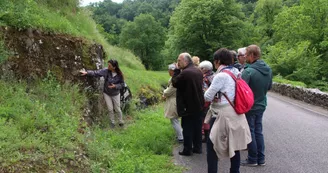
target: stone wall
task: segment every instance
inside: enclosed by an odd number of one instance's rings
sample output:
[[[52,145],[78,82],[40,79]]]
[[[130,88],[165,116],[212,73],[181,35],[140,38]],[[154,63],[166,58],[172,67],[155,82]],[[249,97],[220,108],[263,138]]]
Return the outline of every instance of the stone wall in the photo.
[[[274,83],[273,82],[272,91],[279,93],[285,96],[291,97],[291,98],[303,101],[310,104],[322,107],[328,109],[328,93],[322,92],[320,90],[316,89],[308,89],[301,87],[296,87],[288,84]]]

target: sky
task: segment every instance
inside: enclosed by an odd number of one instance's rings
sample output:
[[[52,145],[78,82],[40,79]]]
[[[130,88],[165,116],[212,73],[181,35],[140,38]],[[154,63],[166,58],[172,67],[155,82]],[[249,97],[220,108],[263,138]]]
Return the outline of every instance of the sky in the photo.
[[[92,2],[100,2],[104,0],[81,0],[81,6],[85,6]],[[112,2],[120,3],[124,1],[122,0],[112,0]]]

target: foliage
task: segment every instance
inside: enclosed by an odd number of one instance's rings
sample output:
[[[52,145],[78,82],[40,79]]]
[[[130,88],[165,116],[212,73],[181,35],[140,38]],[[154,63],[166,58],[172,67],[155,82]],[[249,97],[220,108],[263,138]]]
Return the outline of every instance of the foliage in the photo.
[[[323,0],[312,1],[308,0],[302,0],[299,5],[295,5],[291,7],[284,7],[282,11],[276,17],[273,24],[273,27],[275,31],[273,38],[275,44],[268,48],[267,59],[273,68],[273,71],[280,74],[288,79],[297,80],[304,82],[307,84],[315,83],[320,80],[327,81],[326,75],[328,72],[328,54],[326,53],[328,49],[327,44],[327,36],[326,34],[328,30],[327,22],[328,14],[328,2]]]
[[[136,70],[124,67],[123,66],[122,70],[124,74],[132,93],[136,93],[140,92],[142,88],[148,86],[156,90],[160,93],[163,88],[160,87],[162,86],[166,86],[168,81],[170,77],[168,73],[166,72],[156,72],[152,71]]]
[[[0,64],[2,64],[7,58],[9,54],[7,50],[6,49],[4,42],[2,39],[1,33],[0,35]]]
[[[119,129],[106,131],[98,128],[93,129],[93,132],[90,137],[87,147],[88,153],[92,161],[93,172],[111,172],[115,173],[126,172],[160,172],[164,173],[169,172],[181,172],[181,168],[177,167],[171,162],[172,147],[174,139],[172,139],[173,131],[168,120],[163,117],[163,104],[143,111],[137,112],[134,117],[134,123],[130,125],[124,130]]]
[[[111,39],[108,41],[112,44],[117,45],[119,42],[118,36],[121,34],[124,24],[128,21],[133,21],[135,17],[141,14],[148,14],[152,15],[155,19],[157,21],[164,27],[168,27],[170,17],[175,7],[179,2],[180,0],[136,0],[132,1],[125,1],[122,3],[117,3],[110,1],[105,1],[97,3],[94,3],[86,8],[90,9],[93,13],[93,17],[98,24],[102,26],[107,33],[111,34]]]
[[[83,37],[92,40],[94,40],[99,43],[103,46],[107,54],[110,58],[114,57],[123,65],[136,69],[144,69],[144,66],[140,62],[140,60],[131,53],[123,49],[109,45],[105,38],[101,35],[97,29],[95,22],[91,19],[89,11],[85,10],[79,10],[75,13],[60,13],[57,9],[49,8],[45,5],[41,5],[44,3],[37,4],[35,1],[27,0],[16,1],[14,2],[10,0],[2,0],[0,3],[0,23],[3,23],[4,25],[14,27],[18,29],[33,28],[37,28],[40,30],[57,33],[71,34],[70,35]],[[58,1],[54,1],[54,3]]]
[[[176,57],[178,52],[188,52],[194,55],[198,56],[202,59],[209,59],[217,48],[223,47],[234,48],[241,46],[239,43],[239,38],[242,33],[243,23],[241,19],[243,16],[240,5],[233,0],[182,0],[180,4],[176,9],[172,16],[170,21],[169,38],[167,42],[168,52],[172,52],[171,57]]]
[[[125,47],[131,50],[138,56],[139,56],[143,64],[145,65],[146,69],[150,69],[157,70],[161,69],[162,63],[162,58],[159,54],[160,50],[164,45],[165,35],[165,31],[163,27],[159,23],[155,21],[154,17],[148,14],[142,14],[135,18],[134,22],[130,22],[125,25],[122,32],[120,36],[120,44]]]
[[[22,166],[26,163],[38,163],[29,168],[31,171],[41,167],[58,170],[65,169],[68,164],[66,161],[71,161],[78,165],[83,166],[81,163],[76,163],[77,158],[75,153],[81,153],[81,146],[83,135],[78,131],[85,124],[79,120],[83,113],[81,108],[87,99],[78,92],[77,86],[66,85],[61,86],[50,76],[46,80],[38,82],[32,89],[28,84],[22,83],[17,84],[0,81],[0,101],[1,105],[0,112],[0,156],[1,170],[8,168],[14,165],[18,166]],[[30,88],[28,93],[26,88]]]
[[[260,47],[261,45],[263,51],[266,51],[267,46],[272,44],[272,39],[274,32],[274,30],[272,26],[276,15],[282,10],[282,0],[259,0],[256,4],[255,10],[252,16],[252,19],[255,26],[255,30],[261,35],[260,43]]]
[[[275,76],[274,75],[273,81],[278,83],[289,84],[293,86],[307,87],[307,85],[302,82],[297,81],[293,81],[285,79],[279,74]]]
[[[273,46],[268,47],[268,54],[266,57],[267,62],[269,63],[272,68],[274,74],[280,74],[287,79],[292,80],[298,81],[302,81],[309,84],[311,80],[316,78],[320,69],[320,60],[316,53],[315,49],[310,49],[310,42],[304,41],[306,42],[299,42],[298,46],[290,47],[289,48],[288,43],[282,41]]]

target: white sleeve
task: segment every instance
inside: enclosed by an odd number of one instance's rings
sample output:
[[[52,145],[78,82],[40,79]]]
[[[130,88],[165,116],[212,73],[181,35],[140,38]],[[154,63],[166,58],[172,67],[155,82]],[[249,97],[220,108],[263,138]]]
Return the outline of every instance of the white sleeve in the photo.
[[[216,74],[209,88],[204,94],[205,101],[212,101],[214,98],[217,92],[219,92],[222,88],[224,86],[225,80],[226,79],[223,73],[220,73]]]

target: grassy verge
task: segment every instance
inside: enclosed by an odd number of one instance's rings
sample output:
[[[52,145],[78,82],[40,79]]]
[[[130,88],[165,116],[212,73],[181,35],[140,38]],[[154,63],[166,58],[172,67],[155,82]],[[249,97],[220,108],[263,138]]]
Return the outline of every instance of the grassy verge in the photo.
[[[130,87],[131,91],[134,93],[140,92],[141,90],[147,86],[156,90],[159,92],[161,91],[161,87],[162,85],[166,86],[170,77],[168,73],[169,72],[159,72],[140,70],[135,70],[130,68],[124,67],[122,67],[122,70],[125,76],[125,79]]]
[[[273,81],[278,83],[289,84],[293,86],[307,87],[305,83],[297,81],[291,81],[283,78],[282,76],[278,75],[276,76],[274,76]]]
[[[124,129],[109,130],[107,131],[97,128],[93,129],[93,132],[90,138],[92,140],[88,144],[87,150],[91,160],[92,160],[92,168],[93,172],[100,172],[102,171],[115,173],[128,172],[157,172],[162,173],[173,172],[181,172],[181,168],[174,166],[171,160],[174,137],[172,128],[168,120],[163,117],[163,105],[159,105],[139,112],[135,112],[133,122]]]

